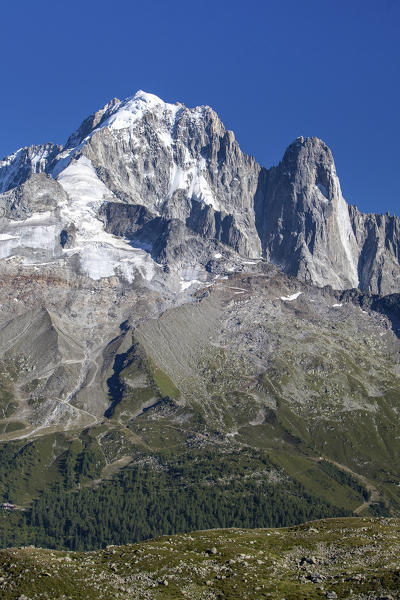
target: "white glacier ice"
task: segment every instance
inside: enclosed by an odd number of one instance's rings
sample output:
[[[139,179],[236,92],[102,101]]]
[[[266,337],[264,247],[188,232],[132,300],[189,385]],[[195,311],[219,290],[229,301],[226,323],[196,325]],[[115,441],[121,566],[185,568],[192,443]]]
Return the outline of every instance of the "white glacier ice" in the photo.
[[[103,223],[98,217],[98,210],[105,200],[114,198],[109,190],[98,178],[90,160],[82,156],[73,161],[59,174],[57,179],[67,193],[69,199],[59,206],[61,218],[65,227],[73,223],[76,228],[76,243],[79,249],[80,265],[83,273],[95,280],[120,274],[131,283],[135,277],[135,272],[139,272],[146,280],[151,280],[154,275],[155,263],[145,251],[133,247],[126,241],[118,238],[104,231]],[[71,251],[67,250],[66,255]]]

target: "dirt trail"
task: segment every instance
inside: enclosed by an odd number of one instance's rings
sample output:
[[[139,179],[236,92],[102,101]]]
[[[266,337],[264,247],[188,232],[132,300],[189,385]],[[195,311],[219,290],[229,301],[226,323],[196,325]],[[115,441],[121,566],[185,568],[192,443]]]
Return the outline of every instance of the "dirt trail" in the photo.
[[[381,499],[380,493],[377,489],[366,477],[355,472],[347,466],[325,457],[321,457],[319,458],[312,458],[315,462],[319,462],[321,458],[334,465],[340,469],[350,474],[361,482],[366,488],[370,495],[369,500],[364,502],[359,506],[355,508],[353,512],[358,515],[364,510],[374,503],[378,503]]]

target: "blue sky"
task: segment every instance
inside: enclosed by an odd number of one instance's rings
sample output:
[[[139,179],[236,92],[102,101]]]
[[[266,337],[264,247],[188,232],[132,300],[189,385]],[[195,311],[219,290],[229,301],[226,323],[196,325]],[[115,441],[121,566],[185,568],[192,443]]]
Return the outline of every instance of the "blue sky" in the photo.
[[[84,117],[98,109],[113,97],[125,98],[139,89],[154,93],[168,101],[182,101],[188,106],[208,103],[218,112],[226,127],[233,130],[242,148],[267,167],[278,163],[286,147],[299,135],[321,137],[332,149],[345,198],[364,211],[400,213],[398,180],[400,133],[400,2],[396,0],[243,0],[163,1],[43,0],[2,3],[0,123],[0,157],[11,153],[21,146],[50,141],[63,143]]]

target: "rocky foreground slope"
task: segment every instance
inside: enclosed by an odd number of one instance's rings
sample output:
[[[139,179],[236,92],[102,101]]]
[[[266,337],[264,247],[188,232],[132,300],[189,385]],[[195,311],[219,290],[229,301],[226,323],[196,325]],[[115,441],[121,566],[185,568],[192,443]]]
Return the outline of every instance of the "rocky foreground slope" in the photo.
[[[69,553],[31,548],[21,548],[0,551],[0,590],[3,599],[37,600],[41,598],[57,598],[61,600],[130,598],[137,600],[180,598],[210,600],[258,600],[262,598],[296,600],[326,599],[388,600],[400,597],[400,572],[398,558],[400,554],[400,522],[394,519],[335,519],[319,521],[288,529],[241,530],[235,529],[195,532],[191,534],[160,538],[138,544],[118,547],[110,546],[103,550],[90,553]]]

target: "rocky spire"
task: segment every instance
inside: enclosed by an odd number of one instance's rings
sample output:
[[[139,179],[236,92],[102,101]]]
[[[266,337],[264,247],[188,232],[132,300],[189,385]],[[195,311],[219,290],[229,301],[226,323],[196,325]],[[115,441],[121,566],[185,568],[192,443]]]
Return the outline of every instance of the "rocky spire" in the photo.
[[[351,224],[347,205],[343,198],[332,155],[329,149],[323,141],[315,137],[305,138],[298,138],[288,147],[280,164],[264,174],[264,188],[256,200],[257,223],[265,257],[279,265],[287,272],[322,286],[329,284],[337,288],[358,287],[357,263],[359,251]]]

